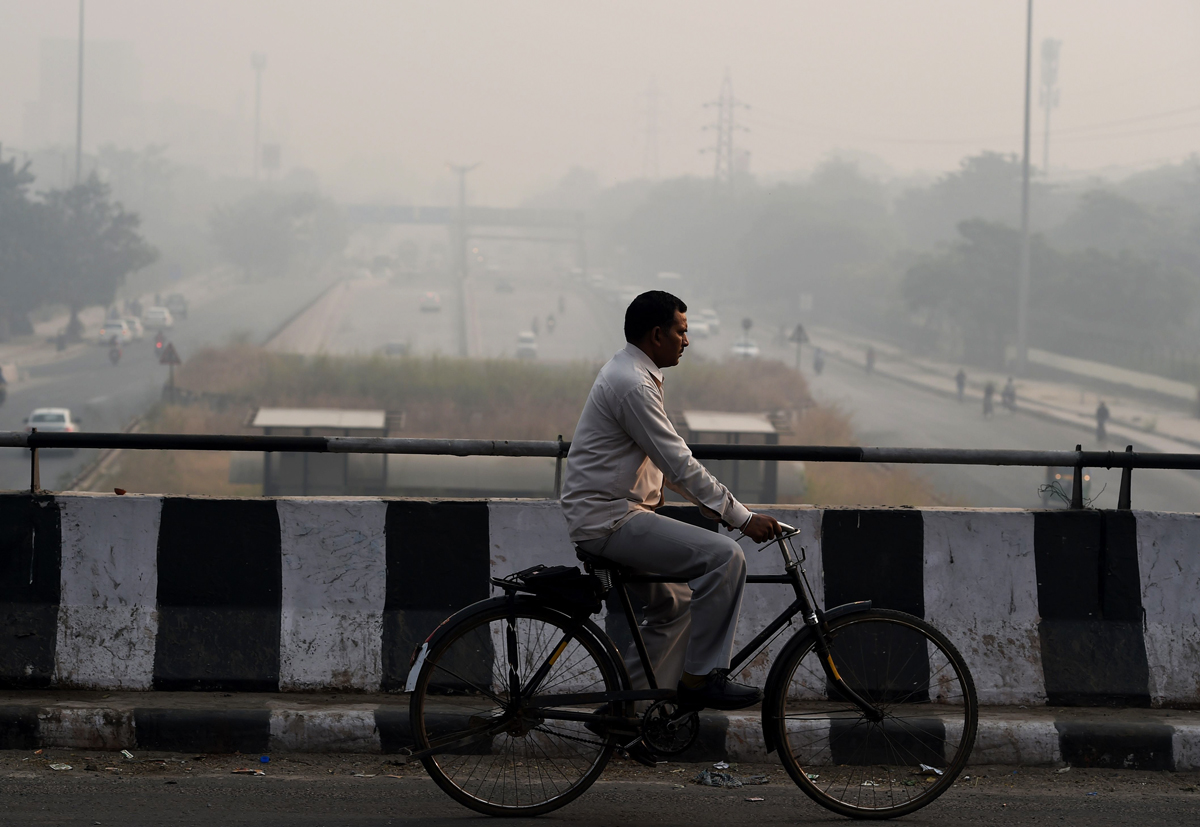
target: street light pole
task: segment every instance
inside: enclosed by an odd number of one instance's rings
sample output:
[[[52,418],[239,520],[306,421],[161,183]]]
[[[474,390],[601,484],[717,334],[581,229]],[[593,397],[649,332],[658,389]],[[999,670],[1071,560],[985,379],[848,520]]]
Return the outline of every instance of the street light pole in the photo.
[[[466,175],[479,166],[479,162],[469,165],[446,164],[448,168],[459,176],[459,187],[457,233],[458,272],[459,276],[461,318],[460,331],[460,351],[463,356],[469,356],[467,306],[466,298],[468,269],[468,237],[466,191]]]
[[[79,0],[79,15],[78,56],[77,97],[77,114],[75,172],[75,185],[78,186],[81,180],[82,170],[83,101],[84,67],[84,0]]]
[[[260,175],[261,153],[260,131],[261,119],[261,103],[262,77],[266,62],[266,56],[260,53],[253,53],[251,61],[256,76],[255,89],[253,166],[253,178],[258,181]]]
[[[1027,368],[1028,350],[1030,289],[1030,245],[1029,222],[1030,192],[1031,63],[1032,43],[1032,22],[1033,0],[1027,0],[1027,17],[1024,106],[1023,161],[1018,299],[1016,373],[1024,374]]]

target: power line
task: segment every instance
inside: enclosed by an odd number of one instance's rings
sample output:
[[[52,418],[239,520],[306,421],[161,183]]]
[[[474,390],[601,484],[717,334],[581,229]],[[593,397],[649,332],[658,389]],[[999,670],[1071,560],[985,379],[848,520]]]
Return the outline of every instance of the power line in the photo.
[[[784,131],[805,131],[822,133],[846,139],[878,143],[946,145],[958,145],[994,141],[1019,141],[1020,135],[1013,133],[950,138],[926,138],[874,135],[842,131],[820,123],[797,121],[755,106],[754,115],[751,119],[757,126]],[[1187,107],[1123,119],[1065,128],[1056,128],[1051,133],[1057,137],[1065,137],[1069,140],[1100,139],[1175,131],[1195,126],[1193,122],[1144,130],[1120,132],[1103,135],[1073,137],[1078,133],[1101,130],[1108,127],[1148,121],[1185,113],[1200,111],[1200,104]],[[770,119],[787,123],[770,123]],[[765,114],[769,120],[760,120]]]

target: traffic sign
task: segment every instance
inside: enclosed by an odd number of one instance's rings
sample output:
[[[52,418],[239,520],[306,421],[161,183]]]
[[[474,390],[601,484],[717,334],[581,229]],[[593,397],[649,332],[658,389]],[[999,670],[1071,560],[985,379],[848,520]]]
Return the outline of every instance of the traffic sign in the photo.
[[[801,324],[797,324],[787,339],[792,342],[798,344],[809,343],[809,337]]]
[[[160,356],[159,360],[161,364],[172,366],[181,365],[181,360],[172,343],[167,343]]]

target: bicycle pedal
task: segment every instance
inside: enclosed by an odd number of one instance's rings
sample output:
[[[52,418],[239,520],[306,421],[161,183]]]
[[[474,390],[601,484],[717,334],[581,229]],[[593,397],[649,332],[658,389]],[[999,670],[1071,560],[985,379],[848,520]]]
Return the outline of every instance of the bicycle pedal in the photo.
[[[655,767],[660,763],[666,763],[658,760],[652,751],[643,743],[640,737],[626,745],[619,748],[624,757],[651,768]]]

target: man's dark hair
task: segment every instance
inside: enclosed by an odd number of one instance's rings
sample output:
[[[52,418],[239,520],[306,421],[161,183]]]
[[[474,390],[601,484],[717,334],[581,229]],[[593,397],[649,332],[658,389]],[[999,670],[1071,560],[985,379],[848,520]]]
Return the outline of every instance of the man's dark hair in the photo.
[[[665,291],[653,290],[638,295],[631,303],[625,312],[624,329],[625,337],[628,342],[635,343],[641,341],[649,332],[658,327],[668,328],[673,324],[675,311],[687,313],[687,306],[681,299]]]

